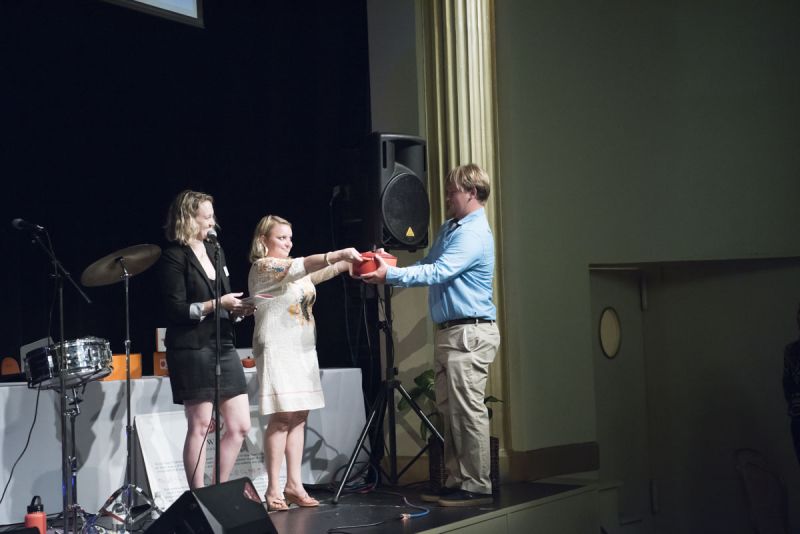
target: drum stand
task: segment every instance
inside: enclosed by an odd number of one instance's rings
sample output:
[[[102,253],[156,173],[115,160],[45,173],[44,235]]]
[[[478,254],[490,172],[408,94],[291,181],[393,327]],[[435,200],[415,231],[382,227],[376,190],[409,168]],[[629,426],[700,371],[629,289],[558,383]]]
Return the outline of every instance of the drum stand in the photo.
[[[40,247],[51,260],[53,267],[53,272],[52,276],[56,282],[59,311],[59,325],[60,347],[58,371],[59,375],[58,390],[60,394],[62,455],[61,462],[62,469],[63,533],[68,532],[72,523],[73,534],[77,534],[77,516],[80,511],[83,517],[82,509],[76,502],[77,478],[77,465],[74,429],[75,418],[79,413],[79,399],[73,388],[73,396],[68,401],[65,379],[67,372],[64,313],[63,279],[66,277],[88,304],[92,303],[88,296],[83,292],[57,258],[51,244],[49,235],[45,229],[40,227],[31,230],[31,237]],[[47,237],[47,244],[42,240],[42,233]],[[72,408],[67,407],[71,404]]]
[[[85,512],[77,503],[77,450],[75,440],[75,419],[80,413],[79,404],[81,400],[74,387],[71,398],[64,390],[64,372],[62,369],[60,378],[61,386],[59,390],[62,408],[62,487],[65,503],[63,513],[63,522],[64,533],[68,532],[71,524],[73,533],[77,533],[78,523],[78,515],[85,518]],[[63,362],[66,348],[62,344],[61,358]],[[66,423],[69,417],[69,424]]]
[[[131,275],[127,268],[124,255],[115,259],[123,271],[122,277],[124,284],[125,323],[126,331],[125,347],[126,355],[126,404],[127,412],[126,435],[127,458],[126,463],[126,471],[124,485],[113,493],[100,509],[97,515],[116,515],[115,520],[123,519],[126,532],[131,532],[134,523],[142,517],[152,511],[160,512],[151,498],[140,488],[134,485],[131,481],[133,474],[131,406],[130,344],[129,295],[129,279]],[[135,493],[148,503],[149,507],[135,517],[132,517],[133,499]],[[124,510],[124,518],[119,518],[116,512],[109,512],[107,507],[117,500],[121,493],[123,495],[121,511]]]

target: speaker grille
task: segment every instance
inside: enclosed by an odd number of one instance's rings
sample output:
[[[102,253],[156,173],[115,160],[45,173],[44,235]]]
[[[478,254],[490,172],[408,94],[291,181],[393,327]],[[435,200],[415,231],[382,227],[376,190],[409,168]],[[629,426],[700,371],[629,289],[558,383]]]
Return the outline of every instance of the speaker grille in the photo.
[[[383,217],[384,229],[388,235],[384,235],[383,243],[390,248],[395,243],[404,247],[425,246],[430,209],[429,201],[425,187],[420,178],[411,173],[403,172],[393,177],[385,188],[381,197],[381,212]]]

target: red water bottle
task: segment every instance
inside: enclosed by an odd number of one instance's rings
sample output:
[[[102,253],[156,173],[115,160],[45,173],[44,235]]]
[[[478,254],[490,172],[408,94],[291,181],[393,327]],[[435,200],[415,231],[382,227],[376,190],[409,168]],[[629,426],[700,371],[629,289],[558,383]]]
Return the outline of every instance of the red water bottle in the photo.
[[[37,495],[33,498],[31,503],[27,508],[27,512],[24,523],[26,528],[34,527],[38,529],[40,534],[47,534],[47,517],[43,510],[43,505],[40,496]]]

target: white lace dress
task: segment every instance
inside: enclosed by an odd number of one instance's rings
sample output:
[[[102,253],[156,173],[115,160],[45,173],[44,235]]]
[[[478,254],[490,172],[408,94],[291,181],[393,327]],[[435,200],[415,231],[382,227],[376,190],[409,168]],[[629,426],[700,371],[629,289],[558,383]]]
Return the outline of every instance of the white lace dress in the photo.
[[[259,381],[259,408],[262,415],[274,413],[316,409],[324,407],[324,398],[321,386],[316,348],[316,332],[312,309],[316,296],[315,285],[331,278],[338,273],[333,265],[309,275],[305,272],[303,258],[285,259],[267,257],[258,260],[252,264],[248,277],[249,294],[271,293],[275,298],[260,302],[255,313],[255,325],[253,339],[253,352],[256,362]]]

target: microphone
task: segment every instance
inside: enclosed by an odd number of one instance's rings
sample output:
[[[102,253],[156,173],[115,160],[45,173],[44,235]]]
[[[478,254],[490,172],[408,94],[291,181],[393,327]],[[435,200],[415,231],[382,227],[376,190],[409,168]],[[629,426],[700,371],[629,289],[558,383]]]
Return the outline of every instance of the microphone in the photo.
[[[218,237],[217,232],[215,228],[212,228],[208,230],[207,234],[207,238],[211,243],[218,244]]]
[[[27,230],[33,232],[42,232],[45,230],[42,226],[31,223],[20,218],[16,218],[11,221],[13,227],[18,230]]]

